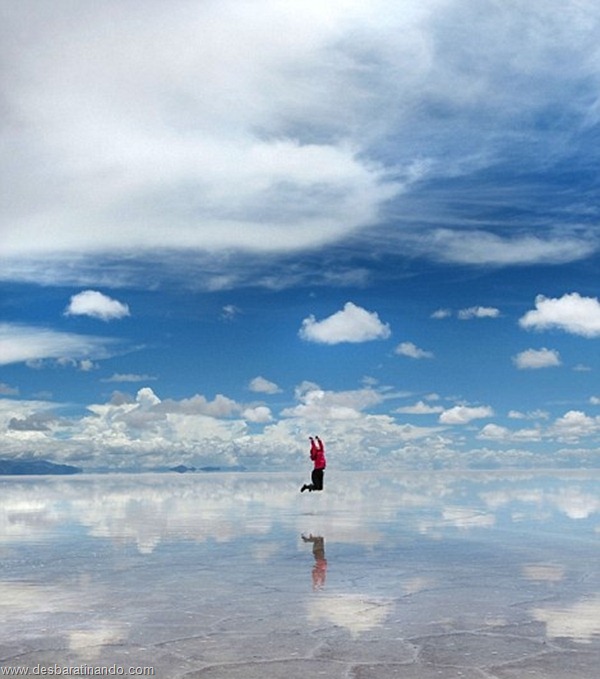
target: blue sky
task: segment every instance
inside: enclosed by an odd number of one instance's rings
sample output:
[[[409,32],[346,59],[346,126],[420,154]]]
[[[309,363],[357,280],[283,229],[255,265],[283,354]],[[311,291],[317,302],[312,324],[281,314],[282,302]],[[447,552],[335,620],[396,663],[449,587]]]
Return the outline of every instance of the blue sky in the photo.
[[[497,3],[460,0],[289,2],[93,2],[41,4],[25,0],[2,5],[3,60],[0,255],[0,437],[3,457],[36,456],[92,468],[141,469],[174,464],[244,465],[255,470],[305,467],[307,435],[321,433],[336,468],[597,466],[600,429],[598,158],[600,121],[600,10],[594,2]]]

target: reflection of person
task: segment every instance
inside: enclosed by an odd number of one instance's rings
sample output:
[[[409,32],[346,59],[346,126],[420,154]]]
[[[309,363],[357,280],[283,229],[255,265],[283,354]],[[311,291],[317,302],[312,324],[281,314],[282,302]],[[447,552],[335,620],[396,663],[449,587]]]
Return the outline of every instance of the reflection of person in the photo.
[[[301,492],[308,490],[311,492],[323,490],[323,483],[324,471],[326,467],[325,449],[323,443],[319,437],[315,436],[315,437],[309,437],[311,444],[310,457],[313,462],[314,466],[311,477],[312,483],[302,485]]]
[[[312,572],[313,591],[319,590],[324,586],[326,578],[327,566],[327,562],[325,555],[324,538],[320,536],[314,536],[311,533],[308,537],[301,535],[304,542],[313,542],[313,554],[315,562]]]

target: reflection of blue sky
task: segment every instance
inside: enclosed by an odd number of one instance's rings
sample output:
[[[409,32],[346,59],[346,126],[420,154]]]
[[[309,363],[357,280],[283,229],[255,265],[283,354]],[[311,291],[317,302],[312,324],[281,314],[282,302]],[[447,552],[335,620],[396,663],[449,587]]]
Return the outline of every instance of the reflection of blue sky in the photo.
[[[48,645],[62,644],[78,657],[102,658],[135,638],[192,636],[222,617],[241,634],[246,620],[259,619],[257,634],[265,633],[276,607],[280,631],[301,628],[344,631],[358,643],[375,633],[381,638],[417,637],[459,630],[498,632],[515,625],[539,624],[547,640],[569,638],[579,643],[598,643],[600,635],[600,581],[594,567],[600,522],[599,476],[573,471],[561,475],[488,473],[450,474],[446,472],[389,476],[351,473],[331,474],[324,494],[299,495],[297,479],[289,475],[220,474],[210,475],[116,475],[34,479],[3,479],[0,483],[0,552],[3,558],[0,609],[6,624],[0,644],[18,641],[25,650],[51,628],[56,630]],[[328,565],[326,582],[311,588],[312,548],[300,539],[301,534],[322,536]],[[259,613],[266,600],[269,615]]]

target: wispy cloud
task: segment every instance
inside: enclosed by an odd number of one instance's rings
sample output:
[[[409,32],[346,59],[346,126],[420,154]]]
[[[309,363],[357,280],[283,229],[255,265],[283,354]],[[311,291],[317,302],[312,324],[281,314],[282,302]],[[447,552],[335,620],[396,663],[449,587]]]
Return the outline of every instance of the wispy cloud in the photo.
[[[113,383],[135,383],[151,381],[155,381],[157,377],[152,375],[131,373],[115,373],[110,377],[101,379],[100,382]]]
[[[19,394],[19,390],[17,387],[13,387],[5,383],[1,382],[0,385],[0,396],[10,396]]]
[[[552,205],[555,183],[537,180],[568,156],[572,169],[574,140],[582,146],[599,118],[596,96],[600,70],[594,58],[600,18],[600,9],[592,4],[492,5],[484,15],[473,3],[409,0],[396,7],[383,0],[368,2],[337,0],[318,6],[296,0],[280,4],[259,0],[250,6],[233,2],[191,4],[176,0],[167,6],[150,2],[142,18],[134,5],[122,4],[115,24],[112,5],[89,3],[74,15],[68,3],[56,2],[42,13],[34,2],[13,3],[3,16],[2,57],[10,75],[3,92],[9,146],[0,163],[10,204],[1,223],[3,274],[27,280],[111,281],[100,259],[113,258],[139,280],[149,282],[131,262],[151,258],[158,249],[170,252],[169,275],[177,275],[179,254],[204,252],[215,265],[214,283],[231,273],[221,255],[232,252],[274,255],[305,251],[357,237],[377,248],[468,266],[574,262],[598,250],[598,241],[583,227],[589,204]],[[531,179],[531,190],[507,196],[510,159]],[[546,207],[548,218],[532,223],[529,200]],[[588,144],[584,170],[598,159],[593,144]],[[560,218],[560,228],[547,229]]]
[[[42,360],[46,359],[65,360],[99,359],[108,357],[116,344],[116,339],[60,332],[40,327],[18,324],[2,323],[0,327],[0,365]]]

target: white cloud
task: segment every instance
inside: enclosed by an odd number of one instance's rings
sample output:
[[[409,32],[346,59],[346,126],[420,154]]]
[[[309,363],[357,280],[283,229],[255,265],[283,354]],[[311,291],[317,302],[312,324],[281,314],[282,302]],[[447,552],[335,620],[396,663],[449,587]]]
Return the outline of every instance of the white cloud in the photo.
[[[250,381],[249,385],[249,389],[254,392],[260,393],[273,394],[282,392],[277,384],[261,376],[257,376]]]
[[[0,365],[5,365],[13,363],[30,362],[34,363],[46,359],[65,361],[75,366],[79,365],[78,361],[88,359],[92,357],[96,359],[106,358],[109,354],[108,348],[115,343],[113,339],[59,332],[39,327],[7,323],[0,323]]]
[[[535,310],[530,310],[518,321],[522,328],[538,330],[559,329],[566,332],[590,338],[600,336],[600,301],[594,297],[583,297],[578,293],[564,294],[561,298],[548,298],[542,295],[538,295],[535,300]]]
[[[424,415],[442,413],[444,410],[444,408],[440,406],[431,406],[427,404],[422,401],[418,401],[415,405],[399,407],[395,412],[402,414]]]
[[[170,399],[165,399],[161,404],[161,411],[168,413],[178,413],[186,415],[204,415],[216,418],[227,418],[238,414],[242,407],[234,400],[222,394],[217,394],[212,401],[208,400],[205,396],[198,394],[192,397],[178,401]]]
[[[299,334],[302,339],[316,343],[335,344],[346,342],[353,343],[360,343],[373,340],[389,338],[391,332],[388,324],[382,322],[376,312],[370,312],[348,301],[343,309],[318,322],[313,315],[304,319]]]
[[[267,423],[272,421],[273,419],[271,411],[268,407],[264,406],[257,406],[255,407],[247,408],[242,411],[242,417],[249,422],[256,423]]]
[[[591,396],[589,400],[589,402],[593,405],[600,405],[600,397],[595,396]]]
[[[317,420],[332,419],[339,420],[360,418],[363,411],[382,402],[384,397],[380,392],[372,388],[365,388],[356,390],[335,392],[323,390],[319,385],[311,382],[304,382],[297,387],[295,393],[297,405],[291,408],[287,408],[282,411],[282,417],[298,417],[310,420]]]
[[[367,463],[377,466],[385,461],[380,452],[426,440],[428,450],[435,448],[435,441],[428,440],[439,432],[439,427],[419,427],[397,422],[393,416],[372,414],[371,409],[381,403],[388,395],[368,388],[342,392],[326,391],[309,382],[300,384],[296,392],[297,404],[274,416],[267,406],[239,403],[223,395],[218,395],[211,401],[201,394],[182,400],[163,399],[147,386],[140,389],[135,398],[111,398],[108,403],[89,404],[86,416],[71,418],[63,423],[38,415],[53,406],[47,403],[27,403],[0,399],[0,443],[6,456],[22,454],[31,448],[32,439],[39,455],[80,465],[89,469],[106,466],[112,468],[146,468],[180,463],[233,465],[244,464],[254,469],[300,467],[306,464],[308,434],[320,433],[338,469],[347,469]],[[14,419],[14,426],[8,431],[7,424]]]
[[[440,261],[476,266],[489,265],[493,266],[522,265],[537,263],[566,263],[587,257],[597,250],[597,245],[593,239],[577,234],[572,235],[542,236],[533,235],[514,237],[505,237],[482,231],[467,231],[443,229],[437,229],[425,243],[422,238],[415,239],[415,246],[426,251],[431,257]]]
[[[580,411],[571,410],[566,413],[555,421],[551,429],[550,433],[561,441],[572,442],[577,442],[580,438],[598,434],[600,431],[600,416],[595,417],[591,417]]]
[[[149,381],[153,381],[157,379],[155,376],[145,374],[127,373],[114,373],[111,377],[102,379],[99,381],[109,383],[132,383]]]
[[[466,424],[473,420],[490,417],[494,415],[493,409],[488,406],[468,406],[458,405],[444,411],[440,414],[439,421],[442,424]]]
[[[111,298],[97,291],[91,290],[86,290],[71,297],[70,302],[65,311],[65,315],[82,315],[100,319],[106,321],[123,318],[130,315],[129,306]]]
[[[234,320],[242,311],[236,306],[232,304],[229,304],[222,307],[221,318],[228,321]]]
[[[514,431],[502,426],[493,423],[489,423],[482,428],[477,437],[483,440],[489,440],[505,442],[539,442],[542,438],[543,434],[541,429],[537,427],[531,428],[525,428]]]
[[[463,309],[458,311],[458,318],[462,320],[467,320],[475,318],[496,318],[500,315],[500,311],[496,308],[490,307],[475,306]]]
[[[15,387],[12,387],[6,383],[0,382],[0,396],[4,396],[19,395],[19,389]]]
[[[419,359],[432,358],[435,356],[432,352],[424,350],[418,347],[412,342],[402,342],[396,347],[395,352],[396,354],[406,356],[415,359]]]
[[[512,358],[513,362],[518,369],[537,369],[560,366],[561,364],[560,356],[558,351],[545,348],[538,349],[540,350],[530,349],[521,352]]]
[[[342,241],[362,230],[372,244],[367,227],[384,222],[387,236],[403,253],[409,248],[435,259],[476,265],[571,261],[589,255],[597,246],[592,235],[574,230],[537,236],[529,223],[511,237],[475,230],[439,228],[443,204],[417,230],[391,229],[381,210],[395,196],[401,224],[409,222],[412,196],[419,214],[435,202],[429,189],[419,196],[416,188],[428,180],[470,177],[513,154],[532,172],[563,154],[567,136],[592,127],[597,118],[595,42],[600,10],[591,4],[529,3],[526,8],[496,2],[484,17],[472,3],[431,0],[308,3],[299,1],[171,3],[147,3],[141,17],[136,4],[120,3],[117,23],[112,3],[87,3],[75,14],[66,2],[53,2],[43,13],[31,2],[12,3],[3,15],[2,60],[10,74],[3,91],[7,150],[0,163],[11,205],[0,228],[7,275],[37,280],[51,268],[56,278],[73,276],[73,267],[93,279],[104,276],[98,254],[146,253],[165,248],[218,254],[225,251],[284,252]],[[558,104],[571,126],[543,128],[534,122]],[[521,204],[501,186],[497,194],[478,196],[478,205]],[[385,166],[375,160],[392,139],[396,143]],[[232,276],[227,262],[219,273]]]
[[[544,419],[544,420],[549,418],[549,414],[547,411],[539,410],[524,413],[519,411],[514,410],[510,410],[507,416],[511,419],[530,420]]]
[[[340,44],[353,29],[378,18],[374,8],[337,1],[320,10],[299,2],[278,6],[260,0],[250,6],[233,2],[190,4],[175,0],[168,10],[153,2],[141,16],[131,7],[121,6],[116,26],[111,8],[91,4],[74,17],[60,3],[41,20],[27,7],[6,12],[6,32],[28,25],[27,40],[6,42],[3,56],[11,63],[12,78],[5,103],[17,120],[27,120],[14,136],[11,184],[14,196],[12,217],[2,225],[6,254],[139,252],[160,248],[218,250],[286,251],[329,243],[376,221],[381,205],[402,189],[375,160],[363,157],[359,135],[351,135],[356,117],[366,117],[360,110],[363,91],[351,65],[358,58]],[[21,164],[35,148],[48,162],[29,166],[31,187]]]

